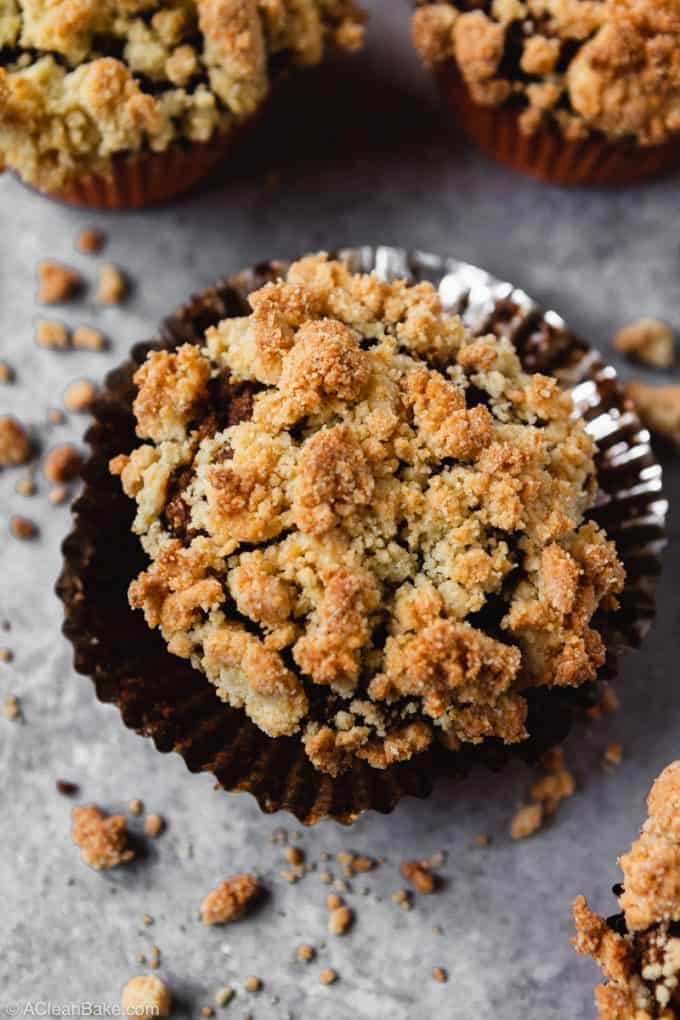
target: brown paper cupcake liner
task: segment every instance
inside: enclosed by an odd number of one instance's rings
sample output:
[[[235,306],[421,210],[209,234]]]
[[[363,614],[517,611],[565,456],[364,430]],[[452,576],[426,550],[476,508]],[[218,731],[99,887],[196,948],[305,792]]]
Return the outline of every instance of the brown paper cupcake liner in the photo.
[[[56,589],[65,607],[64,633],[74,645],[76,670],[93,678],[99,700],[117,705],[127,726],[153,739],[158,750],[180,752],[190,770],[212,772],[223,789],[252,792],[264,812],[287,810],[307,825],[328,817],[350,824],[366,809],[389,813],[404,795],[427,796],[437,776],[463,777],[476,762],[497,770],[516,755],[530,762],[565,737],[575,710],[592,703],[598,692],[595,684],[579,689],[538,689],[528,692],[530,739],[511,748],[494,739],[453,753],[439,745],[410,761],[380,771],[358,761],[350,771],[335,778],[315,770],[297,738],[270,739],[240,711],[222,703],[208,680],[183,660],[171,655],[157,631],[151,631],[127,603],[128,583],[147,565],[142,548],[130,529],[135,508],[108,470],[109,459],[138,445],[131,405],[136,391],[131,378],[150,350],[201,342],[205,329],[223,318],[247,313],[246,294],[286,270],[285,263],[266,263],[202,292],[163,324],[159,340],[135,346],[128,361],[109,374],[86,438],[92,451],[84,469],[84,490],[74,507],[74,529],[63,545],[64,567]],[[467,263],[385,247],[364,247],[337,252],[356,271],[374,271],[382,278],[429,279],[438,286],[445,308],[459,313],[474,332],[493,332],[511,338],[528,370],[554,373],[574,395],[576,407],[598,444],[599,499],[592,516],[608,528],[628,571],[619,614],[602,612],[596,622],[609,651],[600,677],[612,677],[620,651],[638,644],[650,625],[654,611],[653,587],[665,538],[666,503],[662,495],[661,469],[652,453],[648,436],[621,392],[615,374],[587,344],[577,339],[554,312],[543,312],[526,294]]]
[[[485,153],[502,164],[548,183],[568,185],[615,186],[637,183],[665,174],[680,164],[680,138],[675,138],[661,145],[643,148],[632,141],[612,142],[599,132],[593,132],[585,139],[574,141],[567,140],[556,127],[545,126],[529,136],[522,133],[519,124],[521,110],[515,104],[489,108],[475,102],[454,63],[448,63],[437,72],[441,91],[455,111],[457,119],[467,135]]]

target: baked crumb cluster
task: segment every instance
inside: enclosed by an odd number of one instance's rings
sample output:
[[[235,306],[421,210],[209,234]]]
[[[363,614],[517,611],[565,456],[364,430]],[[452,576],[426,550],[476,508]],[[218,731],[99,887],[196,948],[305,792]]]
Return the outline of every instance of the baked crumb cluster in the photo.
[[[462,0],[419,0],[413,23],[414,41],[425,63],[432,68],[454,60],[476,103],[493,107],[514,99],[523,106],[519,125],[528,136],[548,121],[557,124],[568,139],[576,140],[595,128],[612,139],[633,138],[645,146],[662,143],[680,130],[680,8],[675,0],[482,0],[472,4]]]
[[[603,642],[590,623],[598,607],[613,607],[625,575],[612,543],[584,516],[594,499],[593,443],[580,423],[571,419],[572,403],[553,378],[525,374],[509,341],[469,335],[459,318],[446,314],[431,283],[383,282],[319,255],[300,259],[283,278],[250,295],[251,315],[226,319],[206,332],[205,345],[152,352],[137,372],[134,411],[142,446],[110,463],[138,510],[133,527],[153,562],[130,586],[130,604],[142,610],[150,627],[160,627],[172,653],[189,659],[214,683],[221,698],[246,714],[272,738],[300,733],[309,758],[320,769],[336,775],[358,758],[380,769],[425,750],[436,737],[452,749],[493,736],[511,744],[527,737],[525,689],[538,685],[577,686],[593,679],[605,658]]]
[[[363,15],[354,0],[123,0],[8,0],[0,6],[0,160],[42,189],[56,189],[82,171],[106,172],[115,153],[161,152],[177,142],[203,142],[253,114],[268,95],[273,77],[287,66],[319,63],[328,44],[354,50],[362,41]]]
[[[623,913],[606,921],[590,911],[583,896],[578,898],[574,907],[577,934],[574,943],[578,952],[593,957],[600,965],[608,982],[595,991],[601,1020],[673,1020],[680,1016],[680,761],[676,761],[667,768],[656,781],[648,798],[649,816],[642,829],[640,837],[620,860],[624,881],[619,900]]]

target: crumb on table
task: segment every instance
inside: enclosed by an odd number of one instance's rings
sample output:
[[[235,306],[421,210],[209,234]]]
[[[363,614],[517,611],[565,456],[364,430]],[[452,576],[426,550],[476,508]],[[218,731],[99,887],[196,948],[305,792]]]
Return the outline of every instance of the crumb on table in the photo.
[[[32,453],[32,447],[25,427],[15,418],[11,416],[1,416],[0,421],[0,467],[19,466],[30,460]]]
[[[516,840],[528,838],[540,830],[544,817],[543,807],[541,803],[534,803],[521,806],[513,817],[511,823],[510,833],[512,838]]]
[[[626,394],[632,401],[644,425],[652,432],[680,446],[680,385],[656,386],[647,384],[641,381],[631,381],[626,387]]]
[[[96,870],[112,868],[132,860],[136,854],[128,847],[125,817],[121,815],[113,815],[109,816],[95,805],[88,805],[73,809],[71,835],[73,841],[81,850],[83,861]]]
[[[84,412],[88,411],[97,395],[98,391],[96,385],[89,380],[85,379],[81,379],[73,382],[68,386],[64,394],[64,406],[69,410],[80,412]]]
[[[37,321],[35,331],[35,339],[38,346],[50,349],[66,349],[69,345],[69,332],[66,326],[62,322],[54,320],[41,319]]]
[[[168,987],[161,979],[154,975],[142,975],[131,979],[123,989],[121,997],[121,1008],[124,1016],[149,1018],[156,1017],[166,1017],[170,1014],[171,1002],[171,995]]]
[[[62,444],[51,449],[46,457],[44,465],[44,474],[48,481],[59,484],[70,482],[79,475],[82,464],[82,456],[75,446],[71,444]]]
[[[83,282],[82,277],[74,270],[56,261],[46,260],[40,263],[38,267],[38,290],[37,299],[40,304],[53,304],[65,301],[72,297],[82,288]]]
[[[152,813],[147,816],[144,825],[145,834],[151,837],[156,837],[161,834],[165,826],[163,818],[158,814]]]
[[[36,524],[30,519],[16,515],[11,518],[10,525],[11,534],[17,539],[29,541],[34,539],[39,535],[39,530]]]
[[[253,874],[241,874],[226,880],[208,894],[201,905],[200,912],[204,924],[209,925],[230,923],[241,918],[260,891],[260,885],[258,879]]]
[[[98,292],[98,298],[101,303],[110,305],[119,304],[125,296],[127,291],[127,282],[125,277],[121,270],[116,266],[110,263],[105,263],[100,268]]]
[[[427,894],[432,893],[436,887],[436,878],[427,862],[419,861],[404,861],[400,866],[400,872],[403,878],[411,884],[417,892]]]
[[[97,228],[92,227],[85,228],[77,235],[75,244],[77,249],[84,254],[93,254],[99,252],[106,242],[106,236],[104,232]]]
[[[635,360],[656,368],[669,368],[673,364],[675,352],[675,341],[674,334],[668,324],[656,318],[644,317],[625,326],[617,332],[614,338],[614,346],[616,350]]]
[[[72,337],[72,346],[77,349],[81,349],[95,351],[102,351],[106,349],[107,345],[107,341],[105,336],[99,329],[85,325],[80,325],[74,331]]]

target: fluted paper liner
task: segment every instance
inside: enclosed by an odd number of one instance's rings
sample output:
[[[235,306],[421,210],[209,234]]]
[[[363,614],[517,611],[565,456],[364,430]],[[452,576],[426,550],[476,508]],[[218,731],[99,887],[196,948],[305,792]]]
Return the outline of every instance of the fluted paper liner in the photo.
[[[153,739],[158,750],[180,752],[191,772],[211,771],[224,789],[252,792],[265,812],[285,809],[308,825],[328,816],[349,824],[368,808],[389,813],[404,794],[427,796],[437,775],[463,776],[475,762],[499,769],[513,755],[532,761],[567,734],[575,708],[592,703],[597,685],[577,689],[536,689],[528,692],[530,740],[509,747],[495,739],[454,753],[438,745],[408,762],[380,771],[358,761],[349,772],[334,778],[314,769],[298,738],[268,738],[244,714],[220,701],[213,685],[186,661],[169,653],[159,632],[148,629],[141,613],[129,609],[127,585],[148,564],[138,539],[130,530],[136,505],[122,493],[119,480],[108,473],[109,458],[138,445],[132,408],[135,389],[131,377],[151,349],[201,341],[205,329],[223,318],[247,313],[246,294],[285,271],[285,263],[266,263],[203,292],[163,324],[159,340],[134,347],[130,359],[110,374],[94,409],[94,422],[86,435],[92,451],[84,469],[84,491],[74,506],[74,529],[63,544],[64,566],[57,588],[65,608],[64,632],[75,647],[75,670],[92,678],[100,701],[116,703],[127,726]],[[620,651],[637,645],[648,629],[654,613],[653,583],[665,539],[665,514],[661,470],[652,453],[648,436],[618,385],[615,372],[585,343],[575,337],[556,313],[543,311],[523,292],[464,262],[385,247],[363,247],[337,252],[356,271],[375,271],[381,278],[402,277],[435,282],[447,310],[460,313],[474,333],[494,332],[512,339],[527,370],[554,373],[573,394],[576,410],[597,442],[599,496],[593,515],[615,541],[628,573],[619,613],[601,612],[595,622],[609,650],[600,678],[613,675]]]

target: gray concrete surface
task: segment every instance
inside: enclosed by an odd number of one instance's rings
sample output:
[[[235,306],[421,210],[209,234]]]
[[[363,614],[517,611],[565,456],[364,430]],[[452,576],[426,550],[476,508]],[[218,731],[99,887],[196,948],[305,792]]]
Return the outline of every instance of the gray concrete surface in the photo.
[[[300,838],[309,855],[349,848],[387,856],[389,864],[354,884],[357,925],[345,939],[324,940],[326,888],[315,875],[292,887],[277,877],[284,857],[268,838],[277,827],[297,828],[289,817],[264,817],[249,797],[214,793],[209,776],[190,776],[179,758],[159,755],[148,742],[125,730],[115,710],[96,703],[89,682],[72,671],[70,649],[60,635],[61,610],[51,588],[60,566],[59,543],[69,527],[69,509],[48,506],[45,482],[30,501],[14,493],[16,473],[0,477],[0,617],[12,623],[0,641],[15,650],[14,662],[0,665],[0,697],[16,692],[24,706],[24,723],[0,722],[0,1006],[51,1001],[53,1010],[73,1002],[118,1003],[121,984],[141,969],[135,958],[156,943],[177,1002],[174,1016],[195,1017],[220,985],[258,973],[267,985],[256,999],[241,991],[224,1016],[369,1020],[579,1018],[591,1017],[595,968],[572,955],[570,901],[581,891],[606,912],[613,907],[608,888],[618,878],[616,859],[636,832],[650,780],[678,753],[680,732],[678,681],[680,469],[666,456],[672,542],[659,592],[659,621],[642,651],[628,658],[620,676],[621,714],[571,736],[567,751],[581,788],[543,835],[520,844],[509,841],[506,824],[532,776],[519,766],[498,777],[479,772],[461,787],[443,783],[428,802],[405,801],[391,817],[366,816],[349,832],[328,822]],[[640,314],[662,315],[680,328],[678,178],[618,193],[553,190],[506,173],[475,153],[458,137],[409,48],[406,6],[372,1],[374,19],[365,56],[339,61],[290,85],[226,173],[197,196],[160,211],[118,216],[88,215],[44,201],[7,177],[0,179],[0,355],[17,367],[17,384],[0,392],[0,413],[14,412],[37,429],[44,445],[81,435],[86,422],[74,414],[63,427],[45,427],[47,407],[58,405],[66,383],[77,376],[99,377],[191,291],[258,259],[347,244],[390,243],[459,255],[519,284],[608,351],[613,328]],[[110,354],[40,351],[32,343],[35,265],[41,256],[61,257],[93,278],[96,260],[73,253],[74,234],[94,222],[111,235],[105,257],[121,263],[137,284],[124,307],[102,311],[90,300],[64,310],[67,322],[92,321],[112,335]],[[70,803],[54,791],[57,777],[79,782],[82,798],[114,810],[136,796],[168,819],[168,830],[136,865],[102,875],[84,867],[69,839]],[[195,908],[211,885],[239,869],[259,870],[272,894],[258,914],[232,928],[209,931],[195,921]],[[388,898],[400,884],[398,861],[447,850],[446,889],[403,914]],[[43,533],[35,545],[7,539],[9,516],[20,511],[36,519]],[[610,739],[624,743],[625,759],[615,776],[597,771],[598,758]],[[326,945],[315,965],[295,964],[294,948],[303,941]],[[327,989],[317,980],[322,966],[335,966],[343,980]],[[439,986],[429,975],[436,964],[449,969],[450,982]],[[281,187],[265,193],[261,182],[271,171],[281,175]],[[495,845],[482,850],[473,843],[479,832],[492,833]],[[155,925],[144,928],[143,913],[154,915]]]

